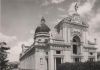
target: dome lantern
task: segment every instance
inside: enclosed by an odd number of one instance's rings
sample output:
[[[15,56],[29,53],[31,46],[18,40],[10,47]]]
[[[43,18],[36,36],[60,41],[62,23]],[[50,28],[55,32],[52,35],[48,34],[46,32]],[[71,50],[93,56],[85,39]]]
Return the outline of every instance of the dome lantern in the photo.
[[[45,23],[45,18],[43,17],[42,16],[41,21],[42,24]]]

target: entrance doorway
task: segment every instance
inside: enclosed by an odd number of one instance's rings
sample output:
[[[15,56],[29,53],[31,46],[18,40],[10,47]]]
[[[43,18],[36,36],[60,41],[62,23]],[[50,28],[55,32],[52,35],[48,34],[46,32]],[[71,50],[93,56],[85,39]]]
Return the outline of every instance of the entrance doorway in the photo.
[[[60,58],[56,58],[56,70],[59,70],[57,69],[61,63],[61,58],[59,57]]]

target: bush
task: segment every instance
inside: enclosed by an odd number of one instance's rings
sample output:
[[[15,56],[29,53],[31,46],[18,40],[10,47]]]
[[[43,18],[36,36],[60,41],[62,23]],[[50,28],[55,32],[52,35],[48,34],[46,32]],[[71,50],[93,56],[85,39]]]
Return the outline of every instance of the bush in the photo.
[[[80,62],[78,63],[64,63],[58,66],[57,70],[100,70],[100,62],[83,62],[85,63]]]

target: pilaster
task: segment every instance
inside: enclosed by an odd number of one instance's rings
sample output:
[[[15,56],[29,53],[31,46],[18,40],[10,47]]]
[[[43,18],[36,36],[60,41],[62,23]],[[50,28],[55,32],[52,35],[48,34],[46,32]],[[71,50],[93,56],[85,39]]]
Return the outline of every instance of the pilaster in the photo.
[[[48,54],[49,56],[48,55],[49,59],[48,57],[49,62],[48,60],[49,64],[49,70],[54,70],[54,59],[53,54],[53,50],[52,49],[48,51],[50,52]]]

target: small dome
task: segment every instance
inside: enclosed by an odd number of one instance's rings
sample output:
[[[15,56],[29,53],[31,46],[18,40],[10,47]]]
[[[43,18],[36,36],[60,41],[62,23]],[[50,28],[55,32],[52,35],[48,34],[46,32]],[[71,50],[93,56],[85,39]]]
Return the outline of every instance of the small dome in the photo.
[[[50,30],[50,28],[45,24],[45,20],[42,16],[41,23],[41,25],[37,27],[35,33],[42,32],[49,32]]]

